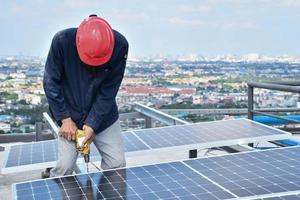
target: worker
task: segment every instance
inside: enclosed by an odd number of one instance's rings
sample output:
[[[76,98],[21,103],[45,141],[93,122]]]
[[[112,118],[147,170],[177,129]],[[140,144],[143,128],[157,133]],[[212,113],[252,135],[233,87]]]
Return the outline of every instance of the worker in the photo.
[[[76,166],[76,162],[78,154],[74,144],[76,129],[82,129],[86,136],[84,142],[93,142],[97,148],[101,156],[101,169],[107,169],[124,167],[126,164],[119,120],[118,108],[116,102],[116,96],[123,78],[125,69],[128,51],[128,43],[125,37],[118,32],[112,29],[108,22],[96,15],[91,15],[81,23],[78,28],[71,28],[60,31],[54,35],[45,66],[43,84],[45,92],[49,105],[49,109],[52,116],[60,127],[58,141],[58,158],[56,166],[50,170],[50,176],[52,177],[72,174]]]

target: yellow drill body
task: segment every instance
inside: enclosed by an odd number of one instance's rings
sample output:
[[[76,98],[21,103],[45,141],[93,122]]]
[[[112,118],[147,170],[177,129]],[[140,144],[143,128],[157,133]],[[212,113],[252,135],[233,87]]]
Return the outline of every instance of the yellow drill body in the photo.
[[[82,141],[83,141],[85,137],[85,132],[83,130],[79,130],[79,128],[76,132],[76,148],[80,154],[84,157],[85,162],[87,165],[87,172],[88,170],[88,164],[90,160],[90,155],[89,157],[90,151],[90,146],[89,142],[86,142],[82,147],[81,144],[82,146]]]

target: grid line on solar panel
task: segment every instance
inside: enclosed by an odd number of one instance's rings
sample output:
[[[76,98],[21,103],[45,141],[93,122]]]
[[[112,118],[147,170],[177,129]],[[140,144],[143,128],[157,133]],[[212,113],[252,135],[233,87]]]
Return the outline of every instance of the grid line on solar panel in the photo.
[[[300,158],[299,160],[300,151],[300,147],[292,147],[290,148],[278,149],[245,153],[207,158],[183,161],[184,162],[203,175],[207,177],[214,182],[229,190],[233,193],[240,197],[245,197],[263,195],[273,193],[294,192],[300,190]]]
[[[181,162],[174,162],[168,163],[123,169],[112,170],[108,171],[86,174],[41,180],[30,182],[20,183],[15,185],[15,191],[16,199],[26,199],[26,200],[42,198],[43,200],[56,198],[65,199],[125,199],[129,200],[134,199],[210,199],[214,200],[225,199],[229,199],[235,197],[209,181]]]
[[[149,130],[141,130],[133,131],[141,140],[146,142],[153,149],[157,148],[161,148],[184,145],[206,143],[211,143],[215,142],[220,141],[236,140],[246,138],[257,138],[270,137],[269,139],[274,136],[274,141],[276,136],[283,135],[287,138],[290,134],[289,133],[270,127],[245,119],[236,119],[232,120],[228,120],[209,122],[203,122],[195,124],[186,125],[182,125],[167,127],[153,128]]]

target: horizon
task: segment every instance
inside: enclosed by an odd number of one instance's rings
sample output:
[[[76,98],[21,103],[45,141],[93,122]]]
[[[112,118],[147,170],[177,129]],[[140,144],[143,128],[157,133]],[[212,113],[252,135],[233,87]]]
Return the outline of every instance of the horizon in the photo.
[[[289,58],[300,59],[300,52],[299,55],[289,55],[285,54],[277,55],[271,55],[254,53],[239,54],[241,55],[235,54],[229,54],[209,55],[204,55],[192,53],[192,54],[169,55],[157,55],[137,56],[134,57],[129,55],[128,60],[141,59],[161,59],[174,60],[186,58],[190,57],[192,59],[193,57],[200,58],[216,59],[217,58],[227,58],[231,57],[240,59],[245,58],[248,56],[257,56],[260,58],[266,57],[269,58]],[[31,58],[46,59],[47,57],[38,56],[34,55],[25,55],[21,53],[22,54],[8,55],[0,54],[0,58],[4,59],[19,58]]]

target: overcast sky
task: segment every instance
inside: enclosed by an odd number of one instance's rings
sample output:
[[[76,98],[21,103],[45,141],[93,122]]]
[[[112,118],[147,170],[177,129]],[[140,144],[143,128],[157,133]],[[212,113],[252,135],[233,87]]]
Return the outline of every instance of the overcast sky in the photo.
[[[100,15],[109,21],[113,28],[125,35],[130,43],[130,56],[169,55],[177,55],[193,53],[204,55],[235,54],[257,53],[271,55],[300,55],[300,0],[150,0],[53,0],[49,1],[39,0],[0,0],[0,55],[17,55],[21,54],[46,57],[52,37],[59,30],[71,27],[77,27],[84,18],[93,13]]]

